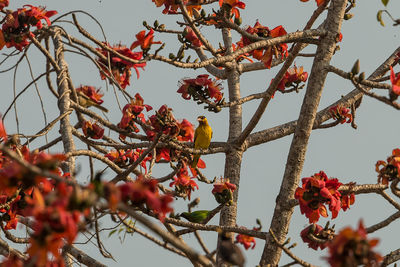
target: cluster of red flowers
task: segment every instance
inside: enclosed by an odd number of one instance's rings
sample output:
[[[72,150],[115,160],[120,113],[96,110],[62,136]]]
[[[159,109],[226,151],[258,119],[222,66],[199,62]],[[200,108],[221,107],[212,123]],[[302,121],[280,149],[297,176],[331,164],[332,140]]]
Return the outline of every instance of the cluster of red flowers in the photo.
[[[15,229],[18,222],[18,215],[32,217],[32,225],[33,233],[30,238],[30,245],[27,251],[30,258],[26,261],[35,266],[49,266],[46,264],[54,264],[51,266],[63,266],[63,261],[61,255],[61,249],[64,245],[64,239],[71,245],[78,232],[78,226],[81,221],[82,216],[87,214],[87,208],[94,203],[87,203],[88,198],[83,199],[72,186],[68,185],[63,181],[56,182],[47,178],[33,173],[27,168],[1,153],[0,168],[1,191],[0,196],[2,220],[6,222],[5,229]],[[61,176],[61,172],[58,166],[66,159],[64,155],[58,154],[52,155],[42,152],[32,152],[25,146],[20,146],[7,137],[4,127],[1,122],[0,133],[3,140],[3,144],[16,153],[24,161],[45,171]],[[14,267],[21,263],[17,258],[11,257],[4,262]],[[68,177],[69,173],[65,173],[63,177]]]
[[[214,99],[214,102],[217,103],[221,101],[223,96],[221,92],[222,89],[221,84],[216,81],[211,79],[206,73],[202,75],[198,75],[195,79],[184,79],[180,81],[180,86],[177,92],[181,94],[184,99],[188,100],[192,97],[196,101],[202,98],[205,99]]]
[[[400,149],[398,148],[392,150],[392,155],[387,158],[387,162],[381,160],[377,161],[376,166],[376,172],[378,172],[378,182],[387,185],[389,182],[400,178]]]
[[[143,154],[144,150],[139,148],[133,150],[131,149],[126,150],[121,149],[117,150],[112,150],[104,156],[116,164],[121,167],[125,167],[133,163],[134,162]],[[140,162],[140,166],[144,167],[146,174],[147,172],[147,168],[146,163],[152,159],[152,156],[153,155],[149,154]]]
[[[186,196],[190,201],[191,197],[191,192],[199,188],[197,184],[194,179],[196,178],[194,177],[190,177],[188,171],[187,166],[184,162],[183,165],[179,170],[176,176],[172,179],[174,179],[173,183],[172,181],[169,186],[175,186],[175,192],[179,195],[183,197],[185,200]]]
[[[295,198],[299,201],[301,213],[305,215],[309,220],[310,223],[314,223],[318,221],[320,216],[328,217],[327,208],[326,210],[325,204],[329,204],[329,209],[332,213],[332,219],[336,218],[341,208],[342,210],[342,200],[344,204],[343,209],[348,208],[350,204],[354,203],[354,196],[350,197],[350,201],[348,196],[343,200],[342,194],[337,190],[342,184],[335,178],[328,178],[326,174],[322,171],[318,172],[311,177],[303,178],[302,181],[302,187],[297,187],[295,194]]]
[[[303,71],[303,66],[299,67],[298,69],[296,65],[292,68],[289,68],[280,82],[277,87],[280,91],[284,91],[286,87],[287,88],[294,87],[298,86],[301,82],[306,82],[306,81],[308,77],[308,73]]]
[[[47,11],[42,7],[38,7],[30,5],[24,5],[23,8],[20,8],[13,12],[8,10],[1,29],[0,32],[0,49],[4,48],[4,44],[7,48],[14,47],[21,51],[29,44],[29,38],[30,36],[34,37],[35,35],[30,30],[31,26],[35,26],[37,29],[41,29],[43,26],[41,20],[44,19],[48,25],[51,25],[50,19],[48,18],[58,13],[55,11]],[[6,6],[8,6],[8,1],[2,1],[0,4],[0,11]]]
[[[90,211],[90,206],[94,204],[97,198],[95,194],[92,194],[86,189],[75,188],[63,182],[59,182],[50,190],[40,190],[34,189],[32,198],[27,198],[28,205],[25,216],[33,216],[34,220],[33,228],[34,232],[31,236],[30,241],[30,246],[27,251],[31,258],[35,259],[37,266],[45,266],[49,259],[50,252],[56,263],[63,263],[61,253],[61,249],[64,245],[65,240],[70,245],[75,239],[79,230],[79,225],[84,225],[83,217],[89,215]]]
[[[348,227],[342,230],[328,245],[329,249],[329,254],[328,261],[332,267],[353,266],[377,266],[382,259],[380,255],[372,250],[378,243],[378,239],[367,239],[367,233],[362,222],[360,222],[358,230],[353,230],[352,228]]]
[[[193,141],[194,133],[193,125],[189,122],[187,120],[183,120],[181,123],[177,120],[175,118],[172,112],[172,109],[167,106],[168,105],[163,105],[155,114],[149,117],[148,124],[152,127],[146,131],[147,136],[152,140],[157,133],[161,133],[169,136],[173,138],[176,138],[182,141]]]
[[[104,196],[108,201],[111,209],[115,209],[117,203],[123,202],[130,205],[137,207],[141,207],[144,205],[157,215],[160,220],[163,221],[167,214],[174,210],[170,207],[170,203],[174,200],[172,196],[168,194],[163,195],[159,193],[157,180],[153,179],[147,179],[143,177],[139,177],[134,181],[125,183],[120,185],[116,185],[111,183],[106,183],[104,186]]]
[[[221,204],[227,203],[228,204],[233,198],[233,193],[236,189],[237,188],[235,184],[230,183],[228,179],[221,178],[220,180],[214,183],[212,193],[214,196],[217,202]]]
[[[341,105],[337,105],[330,108],[329,111],[333,119],[339,121],[341,124],[346,123],[351,123],[353,119],[351,112],[350,114],[350,109],[347,108]]]
[[[112,75],[124,90],[130,84],[131,68],[135,69],[138,79],[139,77],[139,72],[138,68],[144,69],[146,62],[138,63],[133,63],[129,61],[124,60],[114,54],[103,48],[96,48],[106,59],[98,58],[97,61],[101,68],[100,74],[102,80],[107,78],[105,74]],[[120,44],[112,46],[106,43],[104,43],[107,47],[124,56],[133,60],[139,60],[143,59],[143,52],[133,52],[128,48]],[[110,67],[108,61],[108,57],[110,57]],[[111,69],[111,74],[109,69],[109,68]]]
[[[288,47],[286,43],[281,44],[267,47],[268,48],[257,49],[250,52],[250,55],[254,58],[263,62],[266,68],[271,68],[272,61],[273,57],[277,58],[281,57],[282,59],[288,55],[288,50],[287,52]],[[251,34],[266,38],[271,37],[273,38],[286,35],[287,33],[284,28],[280,25],[271,30],[267,27],[262,25],[257,21],[253,27],[249,26],[245,31]],[[241,40],[237,44],[238,48],[242,48],[254,42],[246,37],[242,36]]]

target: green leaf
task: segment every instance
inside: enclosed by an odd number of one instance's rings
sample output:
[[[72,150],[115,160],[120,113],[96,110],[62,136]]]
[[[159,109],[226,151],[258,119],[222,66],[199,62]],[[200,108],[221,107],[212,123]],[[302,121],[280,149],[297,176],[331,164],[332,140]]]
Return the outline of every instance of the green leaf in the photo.
[[[111,231],[110,232],[108,235],[108,237],[112,236],[117,230],[118,229],[115,229]]]
[[[381,1],[385,7],[386,5],[387,7],[387,5],[389,1],[390,0],[381,0]]]
[[[379,23],[383,26],[385,26],[385,25],[382,19],[382,14],[383,10],[379,10],[377,14],[377,18],[378,22],[381,22]]]

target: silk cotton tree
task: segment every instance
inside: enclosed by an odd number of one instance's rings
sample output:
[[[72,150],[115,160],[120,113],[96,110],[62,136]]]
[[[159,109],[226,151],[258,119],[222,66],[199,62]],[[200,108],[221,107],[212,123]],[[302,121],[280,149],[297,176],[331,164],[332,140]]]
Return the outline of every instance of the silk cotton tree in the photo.
[[[35,77],[18,93],[3,114],[3,120],[0,124],[0,151],[1,226],[6,240],[0,240],[4,266],[72,266],[76,263],[88,266],[106,266],[101,259],[77,248],[75,244],[83,232],[89,232],[95,240],[100,254],[105,258],[114,258],[108,251],[100,223],[107,220],[109,235],[135,232],[179,257],[185,257],[195,266],[245,265],[238,246],[243,245],[246,250],[264,244],[264,249],[259,261],[259,266],[278,266],[283,252],[299,265],[310,266],[309,260],[299,257],[288,239],[288,233],[294,210],[299,208],[309,224],[300,234],[305,246],[315,250],[328,249],[327,262],[332,266],[385,266],[400,259],[397,249],[382,256],[374,250],[379,240],[366,236],[387,226],[399,217],[399,211],[369,228],[360,222],[358,229],[346,228],[336,233],[334,227],[317,225],[320,217],[338,218],[354,204],[356,194],[378,194],[400,211],[398,182],[400,178],[400,150],[396,147],[385,161],[376,159],[377,184],[351,183],[345,184],[321,171],[301,179],[302,172],[311,133],[313,129],[331,128],[344,124],[356,129],[355,114],[365,95],[396,109],[400,107],[396,101],[400,92],[400,75],[396,70],[400,55],[399,47],[368,77],[361,70],[357,60],[348,72],[330,64],[342,39],[342,21],[352,18],[350,11],[355,8],[355,0],[317,0],[315,9],[301,31],[288,32],[283,25],[268,27],[257,21],[243,23],[241,13],[246,11],[246,3],[238,0],[153,0],[146,3],[160,8],[165,16],[174,16],[179,19],[174,29],[156,21],[143,23],[144,30],[138,32],[130,44],[112,44],[91,33],[80,24],[80,16],[89,14],[82,11],[64,13],[30,5],[10,8],[8,0],[0,1],[0,9],[3,15],[0,37],[0,48],[6,51],[0,65],[11,64],[2,74],[12,70],[16,73],[21,62],[27,62],[30,69],[38,67],[29,61],[28,54],[39,51],[45,63],[45,72]],[[176,95],[203,107],[211,113],[229,112],[229,120],[226,125],[228,136],[227,141],[213,140],[208,149],[193,149],[194,125],[187,119],[177,120],[170,106],[164,105],[154,110],[150,99],[145,99],[130,88],[132,82],[153,61],[163,62],[167,68],[196,70],[198,74],[191,78],[181,77]],[[237,209],[240,193],[242,160],[249,148],[277,140],[291,135],[291,143],[274,211],[258,210],[262,213],[269,212],[271,220],[263,225],[260,221],[251,229],[237,226]],[[18,121],[18,103],[24,101],[24,93],[39,82],[46,77],[46,86],[51,94],[41,103],[46,126],[35,134],[20,131]],[[272,128],[255,130],[275,95],[299,92],[305,90],[298,119]],[[68,64],[70,52],[89,61],[114,96],[112,104],[103,100],[104,92],[89,82],[77,86]],[[318,111],[320,101],[328,74],[334,74],[351,83],[355,89]],[[241,76],[249,72],[268,71],[274,68],[278,71],[264,91],[245,96],[241,92]],[[195,168],[191,167],[193,155],[225,154],[224,174],[213,173],[219,179],[212,179],[203,173],[208,164],[201,159]],[[209,184],[216,203],[213,210],[195,210],[200,200],[191,198],[193,192],[199,190],[199,183]],[[180,45],[177,52],[168,52],[162,34],[175,36]],[[242,108],[245,103],[259,105],[245,124]],[[202,238],[204,232],[216,232],[214,247],[208,248]],[[194,250],[185,239],[192,232],[203,251]],[[45,109],[57,104],[58,114],[48,123]],[[13,106],[18,132],[10,133],[7,124],[12,122],[10,111]],[[313,58],[310,70],[298,64],[304,56]],[[210,30],[220,34],[219,44],[206,38]],[[76,163],[83,158],[88,159],[88,168],[79,168]],[[18,225],[25,227],[28,234],[24,238],[16,229]],[[176,201],[188,206],[187,212],[175,208]],[[119,120],[108,119],[107,112],[119,116]],[[211,219],[219,216],[219,225],[209,224]],[[311,46],[315,53],[307,54],[302,51]],[[72,25],[75,33],[64,28],[64,24]],[[156,177],[156,169],[165,172],[164,176]],[[90,176],[86,184],[82,178],[83,174]],[[26,251],[14,244],[26,244]],[[377,94],[373,89],[382,89]]]

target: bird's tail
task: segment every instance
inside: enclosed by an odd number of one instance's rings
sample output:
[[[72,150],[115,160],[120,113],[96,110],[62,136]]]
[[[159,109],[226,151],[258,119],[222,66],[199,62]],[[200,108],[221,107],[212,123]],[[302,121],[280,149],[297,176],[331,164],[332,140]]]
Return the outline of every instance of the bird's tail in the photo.
[[[100,105],[96,104],[97,105],[92,105],[95,107],[106,113],[108,112],[108,109]]]
[[[193,161],[191,163],[191,168],[192,168],[194,169],[197,165],[200,158],[200,155],[194,155],[193,157]]]

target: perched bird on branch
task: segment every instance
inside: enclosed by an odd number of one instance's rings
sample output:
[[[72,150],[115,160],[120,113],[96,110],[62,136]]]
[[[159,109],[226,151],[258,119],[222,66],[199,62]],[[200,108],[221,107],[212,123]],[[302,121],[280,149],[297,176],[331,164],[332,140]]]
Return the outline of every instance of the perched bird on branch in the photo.
[[[79,103],[82,106],[86,108],[93,106],[99,109],[104,112],[108,112],[108,109],[104,107],[97,103],[84,93],[82,91],[78,91],[77,89],[77,92]]]
[[[227,263],[235,266],[244,267],[245,259],[245,258],[240,248],[235,244],[232,241],[225,231],[219,230],[221,231],[217,231],[219,234],[220,242],[218,250],[222,260]]]
[[[197,149],[205,149],[209,147],[213,133],[212,129],[209,125],[207,120],[205,116],[199,116],[197,120],[199,122],[199,126],[196,128],[194,136],[194,148]],[[196,167],[200,157],[201,156],[197,154],[193,156],[193,160],[190,167],[194,168]]]
[[[210,211],[208,210],[196,210],[198,211],[188,212],[182,212],[180,216],[186,219],[191,222],[196,223],[200,223],[204,221],[210,213]]]

